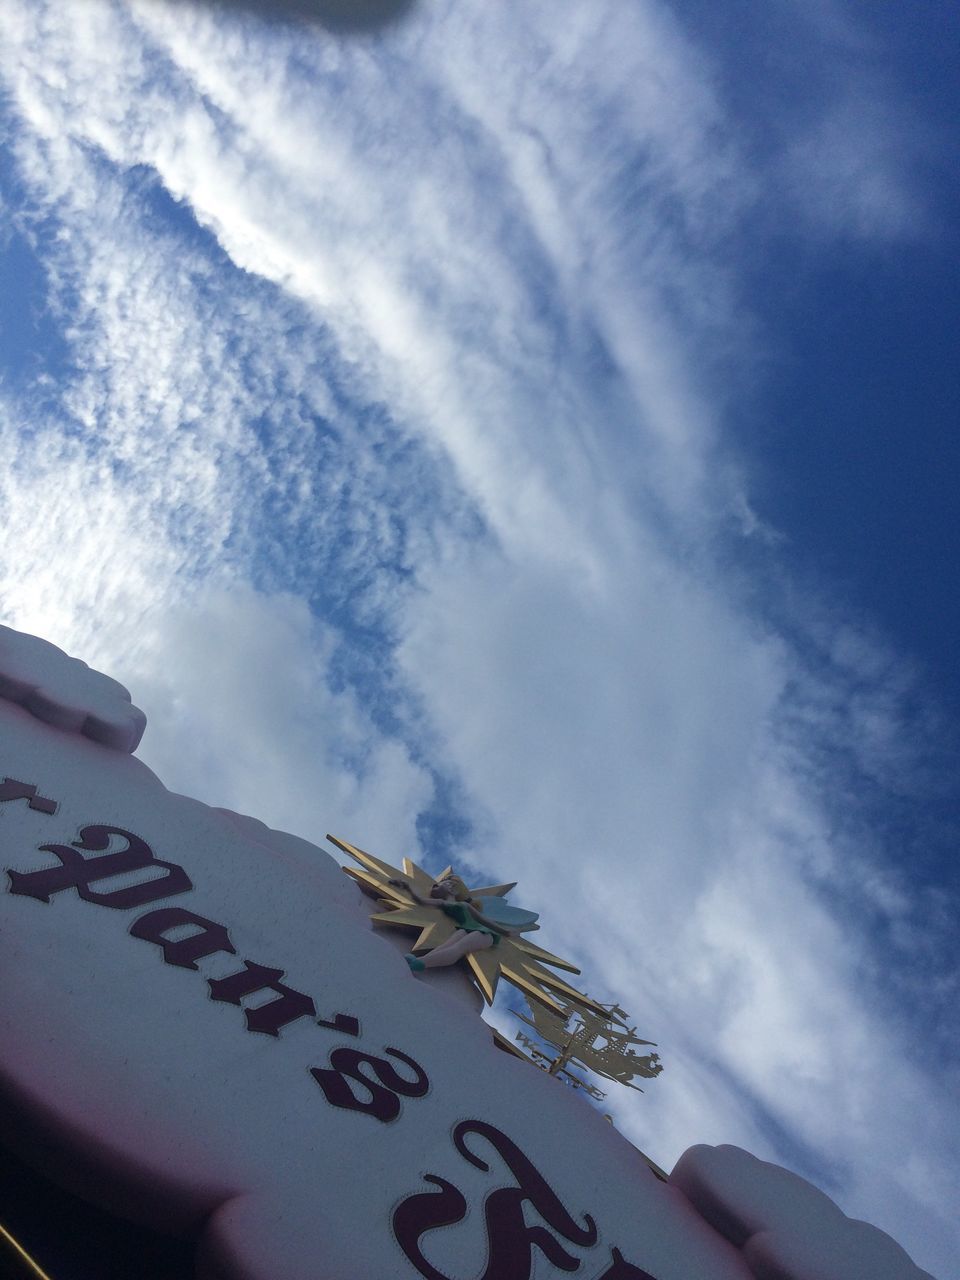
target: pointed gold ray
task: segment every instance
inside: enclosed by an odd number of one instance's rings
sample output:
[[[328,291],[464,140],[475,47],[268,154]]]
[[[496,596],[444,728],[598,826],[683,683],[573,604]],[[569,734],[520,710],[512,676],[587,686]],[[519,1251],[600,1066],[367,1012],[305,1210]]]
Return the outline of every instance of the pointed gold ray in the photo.
[[[371,873],[360,869],[344,867],[341,869],[360,886],[361,890],[369,896],[377,897],[386,904],[407,905],[410,901],[409,897],[387,884]]]
[[[438,946],[453,934],[455,926],[449,919],[440,912],[414,905],[371,915],[371,922],[378,925],[419,929],[420,933],[416,941],[411,947],[411,951]]]
[[[407,879],[413,881],[413,887],[424,897],[428,896],[434,882],[431,877],[409,858],[404,856],[403,863],[403,872]]]
[[[345,866],[341,868],[344,872],[358,883],[364,892],[379,897],[385,906],[402,907],[410,905],[411,897],[406,891],[389,884],[389,880],[400,876],[399,869],[336,837],[328,835],[328,839],[362,863],[362,870]],[[414,886],[423,897],[428,895],[433,882],[427,874],[408,858],[403,858],[405,876],[414,882]]]
[[[533,1000],[562,1017],[564,1013],[564,1007],[557,1003],[546,989],[537,983],[529,979],[524,972],[501,963],[501,973],[504,978],[525,994],[528,1000]]]
[[[410,949],[413,953],[432,950],[433,948],[442,944],[452,931],[444,928],[449,922],[442,918],[425,926],[415,942]]]
[[[382,876],[385,881],[401,874],[399,869],[328,833],[326,838],[369,870]]]
[[[421,928],[434,920],[435,914],[428,909],[405,903],[398,907],[391,906],[384,912],[371,915],[371,921],[397,927]]]
[[[425,924],[408,922],[408,926],[420,930],[415,942],[410,945],[410,951],[414,953],[420,951],[429,950],[445,941],[444,932],[449,936],[449,931],[444,931],[442,922],[432,920]],[[392,926],[400,923],[388,913],[377,916],[372,916],[371,920],[376,924],[386,924]]]
[[[581,970],[570,962],[555,955],[531,942],[525,936],[519,935],[511,939],[519,949],[541,961],[575,974],[580,974]]]
[[[466,958],[468,965],[487,1004],[492,1005],[499,981],[501,970],[501,962],[495,954],[499,947],[490,947],[489,949],[468,954]]]
[[[516,985],[521,985],[518,979],[522,977],[527,980],[532,980],[554,992],[561,993],[578,1004],[604,1016],[606,1011],[595,1001],[537,963],[529,961],[519,956],[519,963],[511,956],[505,955],[501,961],[503,976]],[[524,985],[524,991],[529,989]]]
[[[492,896],[504,896],[516,887],[517,882],[512,882],[507,884],[487,886],[481,887],[471,890],[471,895],[475,897]]]
[[[386,911],[372,915],[371,921],[396,927],[423,928],[435,925],[443,935],[449,936],[455,929],[454,923],[442,913],[433,909],[406,902],[398,907],[389,906]]]

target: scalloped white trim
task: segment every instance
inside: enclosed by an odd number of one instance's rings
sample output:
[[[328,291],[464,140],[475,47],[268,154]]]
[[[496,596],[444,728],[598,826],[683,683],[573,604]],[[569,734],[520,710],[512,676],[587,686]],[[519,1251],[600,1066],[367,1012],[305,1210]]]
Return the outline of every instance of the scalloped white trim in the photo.
[[[80,734],[112,749],[129,753],[136,751],[146,726],[146,716],[132,701],[128,690],[117,681],[69,655],[46,640],[0,625],[0,697],[18,704],[37,718],[59,729]]]

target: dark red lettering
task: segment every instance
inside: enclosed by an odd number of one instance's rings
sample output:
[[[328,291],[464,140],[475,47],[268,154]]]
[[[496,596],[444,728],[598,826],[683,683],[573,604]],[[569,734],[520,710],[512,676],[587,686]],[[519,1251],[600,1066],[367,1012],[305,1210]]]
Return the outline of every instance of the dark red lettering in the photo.
[[[568,1242],[587,1248],[597,1242],[598,1234],[594,1219],[585,1213],[583,1228],[576,1222],[530,1160],[504,1133],[485,1121],[462,1121],[453,1131],[454,1144],[463,1157],[482,1171],[489,1171],[489,1165],[466,1146],[466,1137],[475,1134],[485,1139],[506,1163],[518,1184],[516,1188],[501,1188],[490,1193],[483,1204],[489,1245],[489,1259],[482,1280],[529,1280],[532,1267],[532,1248],[539,1248],[551,1264],[563,1271],[574,1272],[581,1263],[561,1246],[555,1237],[543,1227],[528,1227],[524,1220],[524,1203],[528,1201],[536,1212]]]
[[[316,1008],[312,998],[281,983],[284,971],[270,968],[244,960],[245,969],[224,978],[207,980],[213,1000],[228,1002],[239,1006],[243,998],[263,990],[271,990],[277,993],[278,999],[255,1008],[244,1010],[247,1030],[278,1036],[280,1028],[305,1016],[316,1017]]]
[[[52,894],[75,888],[80,898],[89,902],[117,909],[136,907],[190,890],[194,887],[183,868],[176,864],[156,859],[149,845],[136,835],[123,829],[91,824],[81,829],[79,838],[70,845],[53,844],[40,846],[41,851],[53,853],[61,865],[27,873],[8,870],[11,893],[24,895],[48,903]],[[166,870],[167,875],[105,892],[92,891],[90,884],[117,875],[149,868],[158,867]],[[99,852],[108,848],[112,835],[126,840],[127,848],[92,859],[83,858],[78,850]]]
[[[360,1022],[355,1016],[337,1013],[332,1020],[317,1019],[317,1025],[357,1038],[360,1034]]]
[[[426,1280],[452,1280],[438,1270],[424,1257],[419,1244],[420,1238],[429,1231],[461,1222],[467,1214],[467,1203],[462,1193],[453,1184],[438,1176],[427,1174],[423,1180],[438,1187],[440,1191],[420,1193],[406,1198],[395,1210],[392,1221],[394,1236],[407,1258]]]
[[[310,1072],[322,1089],[328,1102],[335,1106],[368,1114],[385,1123],[395,1120],[400,1115],[401,1105],[398,1095],[415,1098],[424,1096],[429,1090],[429,1080],[423,1068],[411,1058],[397,1049],[387,1047],[384,1053],[405,1063],[414,1073],[414,1080],[404,1079],[388,1061],[347,1047],[340,1047],[331,1051],[328,1069],[313,1068]],[[369,1099],[357,1098],[347,1081],[353,1080],[369,1095]],[[372,1080],[359,1069],[364,1063],[371,1068],[376,1079]]]
[[[129,930],[131,936],[152,942],[161,947],[164,961],[169,964],[196,970],[198,959],[220,952],[235,954],[237,949],[230,943],[227,929],[221,925],[180,907],[168,907],[151,911],[134,921]],[[169,940],[165,936],[171,929],[188,925],[197,927],[198,932],[178,940]]]
[[[625,1260],[620,1250],[614,1247],[611,1252],[611,1265],[596,1278],[596,1280],[657,1280],[650,1273]]]
[[[26,799],[31,809],[50,815],[55,814],[58,806],[56,801],[37,795],[37,787],[33,784],[28,784],[11,778],[5,777],[0,785],[0,802]]]
[[[493,1190],[483,1202],[488,1246],[487,1264],[480,1280],[530,1280],[534,1261],[533,1249],[537,1247],[554,1267],[569,1274],[578,1270],[582,1262],[564,1248],[552,1232],[541,1226],[528,1226],[524,1218],[524,1204],[529,1203],[550,1228],[571,1244],[591,1248],[599,1237],[593,1217],[584,1213],[582,1226],[573,1218],[535,1166],[504,1132],[485,1122],[473,1119],[456,1125],[452,1138],[459,1153],[474,1166],[488,1173],[490,1166],[466,1146],[466,1138],[474,1133],[491,1144],[509,1168],[518,1186]],[[440,1188],[440,1193],[424,1193],[405,1199],[394,1213],[394,1233],[406,1256],[427,1280],[449,1280],[426,1260],[419,1246],[421,1236],[437,1227],[462,1220],[463,1195],[446,1180],[431,1174],[424,1178]],[[614,1261],[624,1262],[621,1256],[614,1250]],[[629,1280],[630,1272],[624,1272],[620,1280]],[[615,1271],[606,1280],[615,1280]]]

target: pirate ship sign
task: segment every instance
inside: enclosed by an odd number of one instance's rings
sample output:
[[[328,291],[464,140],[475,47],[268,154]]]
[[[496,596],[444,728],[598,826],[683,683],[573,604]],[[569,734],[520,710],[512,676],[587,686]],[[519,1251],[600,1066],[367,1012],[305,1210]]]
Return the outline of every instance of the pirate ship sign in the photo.
[[[658,1054],[638,1055],[636,1046],[656,1047],[654,1042],[643,1040],[636,1035],[636,1027],[627,1028],[625,1011],[615,1005],[604,1005],[605,1017],[586,1009],[567,1005],[560,1016],[537,1003],[531,1007],[532,1018],[521,1014],[515,1015],[536,1030],[540,1038],[558,1051],[554,1057],[523,1032],[518,1032],[516,1039],[529,1050],[531,1059],[550,1075],[558,1076],[575,1088],[584,1090],[598,1102],[607,1095],[574,1072],[573,1068],[590,1071],[606,1079],[642,1091],[633,1081],[635,1077],[654,1078],[663,1070]]]

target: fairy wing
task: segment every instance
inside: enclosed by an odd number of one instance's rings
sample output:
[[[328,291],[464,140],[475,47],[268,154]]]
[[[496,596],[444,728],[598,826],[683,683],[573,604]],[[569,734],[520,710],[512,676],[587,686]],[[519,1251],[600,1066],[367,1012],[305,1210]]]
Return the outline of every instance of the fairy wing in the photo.
[[[474,903],[485,916],[496,924],[501,924],[516,931],[526,931],[537,927],[538,914],[521,908],[515,907],[496,896],[489,897],[474,897]]]

